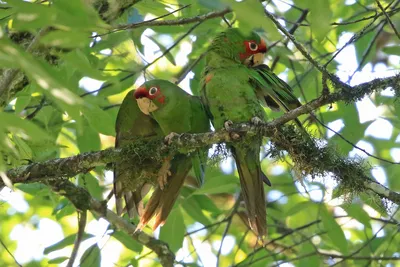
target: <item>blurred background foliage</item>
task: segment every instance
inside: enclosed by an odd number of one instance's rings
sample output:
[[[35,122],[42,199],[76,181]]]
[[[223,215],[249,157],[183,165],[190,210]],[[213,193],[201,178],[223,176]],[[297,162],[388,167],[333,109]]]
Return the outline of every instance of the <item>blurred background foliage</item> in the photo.
[[[264,14],[264,9],[275,15],[288,30],[297,25],[293,35],[319,63],[351,85],[397,74],[400,53],[399,38],[393,28],[400,28],[399,0],[379,1],[385,12],[380,9],[375,0],[278,0],[268,1],[246,0],[241,1],[215,0],[115,1],[115,8],[121,8],[116,3],[125,2],[125,6],[117,12],[113,9],[113,2],[73,0],[30,1],[7,0],[0,2],[0,150],[0,174],[3,178],[6,170],[28,163],[104,149],[114,145],[114,124],[119,105],[127,92],[147,79],[159,78],[177,82],[182,88],[197,95],[206,51],[211,39],[230,25],[246,30],[256,29],[270,45],[266,62],[279,76],[290,84],[301,101],[305,103],[319,96],[322,90],[322,76],[284,37]],[[208,166],[204,188],[185,186],[167,222],[155,235],[167,243],[176,254],[176,261],[184,266],[311,266],[334,265],[345,260],[345,266],[398,266],[400,240],[397,207],[365,193],[349,199],[337,192],[337,185],[328,177],[302,177],[295,173],[289,157],[282,160],[269,157],[269,143],[266,139],[261,165],[274,186],[267,189],[268,236],[266,249],[255,248],[256,238],[247,225],[243,203],[238,200],[239,186],[237,174],[231,158],[227,157],[222,162]],[[18,262],[24,266],[64,266],[71,252],[77,229],[76,210],[68,200],[54,193],[44,184],[16,184],[14,190],[2,189],[0,197],[0,266],[15,266]],[[393,92],[389,88],[354,103],[337,103],[317,110],[316,114],[322,121],[347,139],[380,158],[392,161],[400,160],[400,122],[398,116],[400,107]],[[76,265],[85,266],[160,266],[155,254],[102,220],[97,221],[91,213]],[[366,159],[371,166],[371,176],[394,191],[400,191],[400,167],[367,156],[334,133],[315,123],[307,129],[316,136],[337,147],[341,154]],[[88,173],[71,177],[71,181],[86,188],[94,198],[103,200],[112,189],[112,173],[103,167],[98,167]],[[157,22],[197,17],[212,12],[224,14],[206,19],[198,17],[191,23],[179,25],[158,25]],[[272,119],[282,114],[266,110],[268,117]],[[142,23],[154,19],[154,25]]]

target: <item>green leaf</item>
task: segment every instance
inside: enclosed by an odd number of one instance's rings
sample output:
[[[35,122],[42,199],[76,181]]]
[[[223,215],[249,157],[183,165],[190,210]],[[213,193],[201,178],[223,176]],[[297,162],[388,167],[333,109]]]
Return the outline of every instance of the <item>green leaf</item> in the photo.
[[[115,122],[108,113],[97,106],[92,104],[86,103],[82,110],[84,116],[88,121],[90,126],[96,131],[105,135],[115,136]]]
[[[87,32],[69,31],[55,30],[50,32],[41,38],[40,41],[43,44],[49,46],[64,48],[69,49],[76,48],[80,47],[81,48],[88,46],[91,41],[89,37]]]
[[[13,185],[17,188],[22,191],[26,193],[34,196],[43,195],[43,192],[45,192],[45,194],[48,194],[49,190],[49,188],[45,185],[41,183],[38,183],[22,184],[23,183],[19,184]]]
[[[76,209],[68,199],[66,205],[57,206],[59,209],[58,211],[54,211],[52,212],[56,212],[55,215],[56,219],[59,220],[64,217],[75,213],[76,211]]]
[[[16,135],[14,135],[13,138],[12,138],[15,144],[18,149],[20,159],[29,160],[33,159],[32,158],[32,150],[26,142],[21,138]]]
[[[310,5],[309,6],[310,12],[309,17],[312,31],[318,41],[322,41],[327,35],[331,28],[331,24],[330,26],[332,16],[332,12],[330,8],[330,2],[329,0],[326,0],[322,1],[315,1]]]
[[[355,204],[345,205],[347,204],[341,206],[347,212],[349,216],[355,219],[364,225],[365,227],[370,228],[371,228],[370,218],[368,214],[360,205]]]
[[[165,56],[168,60],[172,64],[175,66],[176,66],[176,64],[175,60],[173,56],[170,52],[166,53],[165,53],[167,50],[168,49],[164,46],[153,37],[151,36],[146,36],[155,43],[165,55]]]
[[[181,211],[179,208],[174,208],[169,215],[165,225],[161,227],[159,240],[160,239],[168,243],[170,249],[174,252],[178,251],[182,247],[185,231],[186,229]]]
[[[76,238],[76,234],[72,234],[60,241],[52,245],[45,248],[43,253],[46,255],[50,253],[55,251],[60,250],[70,245],[74,244],[75,238]],[[82,237],[82,241],[86,240],[89,238],[91,238],[95,236],[93,235],[85,233],[84,233]]]
[[[102,71],[98,70],[99,66],[98,65],[98,58],[92,55],[84,49],[75,49],[70,52],[62,56],[68,68],[72,68],[77,71],[79,71],[82,75],[91,77],[91,78],[99,80],[108,80],[112,77],[106,75]]]
[[[85,187],[94,198],[101,200],[103,197],[103,187],[99,185],[99,180],[89,173],[87,173],[79,176],[79,185]]]
[[[370,46],[371,42],[373,42],[376,34],[374,31],[370,31],[372,32],[367,33],[360,38],[355,44],[356,52],[357,63],[360,65],[358,69],[362,69],[365,65],[369,63],[373,56],[376,55],[376,45],[372,45],[372,46],[370,50],[365,49]],[[366,56],[365,52],[366,54],[368,50],[368,54]]]
[[[199,205],[200,205],[201,209],[212,213],[213,217],[214,216],[220,215],[221,211],[209,197],[205,195],[192,195],[191,198],[194,198]]]
[[[208,8],[214,10],[222,9],[226,7],[226,5],[220,2],[222,1],[218,0],[214,0],[212,1],[206,0],[197,0],[197,2],[203,6]]]
[[[8,131],[14,134],[17,134],[27,140],[31,139],[32,140],[40,141],[44,139],[51,139],[49,135],[39,127],[30,121],[24,120],[20,118],[14,114],[5,113],[0,111],[0,122],[1,120],[0,130],[5,128]]]
[[[211,224],[210,220],[206,217],[202,211],[202,209],[199,202],[196,200],[199,200],[192,197],[188,197],[190,198],[186,198],[182,203],[182,206],[186,212],[188,214],[196,221],[197,221],[204,225],[208,225]]]
[[[221,176],[217,176],[206,180],[203,187],[198,190],[195,191],[194,194],[210,194],[227,193],[231,193],[236,192],[234,191],[238,189],[238,179],[236,176],[232,175],[225,175]]]
[[[195,176],[197,183],[199,187],[202,187],[204,183],[204,178],[205,174],[204,171],[204,167],[203,167],[206,163],[206,156],[205,154],[205,159],[203,160],[200,158],[203,153],[203,151],[195,151],[192,156],[192,167],[195,174]]]
[[[14,0],[11,0],[6,3],[13,8],[11,9],[15,12],[13,15],[13,20],[12,27],[16,29],[24,31],[25,30],[35,30],[42,27],[50,25],[55,18],[54,9],[52,9],[50,5],[35,4],[31,2],[25,1]]]
[[[317,267],[321,266],[321,262],[320,258],[316,252],[315,254],[308,257],[302,258],[299,262],[299,263],[298,267]],[[315,252],[315,248],[308,242],[300,246],[300,250],[299,255],[305,255],[310,253]]]
[[[59,257],[52,259],[48,261],[48,264],[60,264],[69,259],[69,257],[65,257],[65,256],[63,257]]]
[[[92,127],[89,127],[88,123],[84,123],[83,126],[83,131],[79,133],[76,134],[78,147],[81,153],[100,150],[101,146],[100,137],[98,132],[93,129]]]
[[[329,237],[335,246],[339,248],[343,254],[347,254],[348,250],[348,243],[345,237],[344,233],[342,229],[331,214],[328,211],[325,206],[322,206],[320,210],[321,218],[323,224],[325,229],[326,230]]]
[[[100,17],[99,12],[95,9],[93,4],[87,1],[75,0],[64,1],[54,1],[52,5],[57,12],[57,16],[56,25],[60,27],[57,28],[62,28],[79,30],[89,32],[96,32],[100,29],[104,31],[110,29],[110,25],[106,24]]]
[[[256,0],[246,0],[238,2],[237,1],[223,0],[228,4],[229,4],[235,13],[239,22],[239,29],[245,33],[258,28],[262,28],[267,36],[269,40],[278,40],[282,38],[282,35],[278,31],[275,25],[267,18],[265,14],[263,5]]]
[[[310,201],[305,201],[297,204],[286,212],[285,217],[289,217],[294,215],[298,213],[299,212],[303,212],[310,208],[312,206],[314,207],[316,204],[314,202]]]
[[[142,251],[143,247],[143,246],[126,233],[122,231],[117,230],[111,235],[119,241],[127,248],[131,250],[139,253]]]
[[[43,60],[33,57],[33,55],[28,53],[4,36],[0,40],[0,61],[8,62],[21,68],[29,78],[30,82],[39,86],[61,109],[66,111],[69,115],[75,119],[79,125],[80,119],[80,106],[83,102],[83,100],[71,91],[78,91],[77,85],[68,83],[65,79],[60,78],[58,70]],[[39,135],[37,136],[41,137],[43,136]]]
[[[20,95],[22,96],[18,96],[15,106],[15,112],[18,114],[29,104],[32,98],[30,95]]]
[[[390,46],[382,48],[382,51],[386,53],[387,54],[391,55],[395,55],[400,56],[400,46]]]
[[[100,267],[101,259],[101,255],[100,250],[97,244],[93,244],[95,245],[90,246],[83,254],[80,260],[80,267]]]

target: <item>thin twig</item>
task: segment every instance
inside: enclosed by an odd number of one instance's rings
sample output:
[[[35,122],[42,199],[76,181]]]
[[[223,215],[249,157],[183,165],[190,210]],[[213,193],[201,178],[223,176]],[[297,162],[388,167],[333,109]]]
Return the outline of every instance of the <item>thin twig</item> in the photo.
[[[298,28],[301,23],[306,19],[308,12],[307,8],[306,10],[303,11],[300,16],[296,22],[289,31],[290,34],[294,34],[295,32]],[[276,65],[280,59],[280,56],[277,56],[274,60],[271,66],[271,70],[275,70],[273,69],[277,66]],[[289,39],[286,39],[283,43],[284,46],[286,47],[289,41]]]
[[[0,239],[0,243],[4,248],[6,251],[14,261],[16,265],[20,266],[18,267],[22,267],[22,266],[17,260],[5,244],[2,239]]]
[[[227,14],[233,11],[229,8],[219,11],[215,11],[189,18],[181,18],[173,20],[158,20],[161,18],[168,16],[191,5],[186,5],[174,11],[156,18],[150,20],[137,23],[134,23],[123,25],[118,26],[108,33],[96,35],[95,37],[104,35],[124,30],[140,28],[141,27],[165,26],[169,26],[182,25],[189,24],[197,22],[201,22],[207,20],[220,17],[221,18],[226,14]]]
[[[343,88],[349,88],[349,86],[341,81],[340,80],[337,76],[327,71],[325,67],[323,66],[312,57],[306,50],[301,43],[298,42],[295,37],[286,30],[278,21],[273,14],[272,14],[266,10],[264,10],[264,12],[272,21],[282,33],[290,39],[290,40],[296,47],[307,60],[316,68],[322,73],[328,77],[334,84]]]
[[[78,230],[71,255],[68,262],[66,266],[68,267],[72,267],[75,261],[80,245],[83,239],[83,235],[85,230],[87,219],[87,211],[79,211],[77,212],[78,224]]]
[[[385,16],[387,21],[390,25],[393,30],[398,38],[399,39],[400,39],[400,35],[395,26],[391,20],[389,16],[381,4],[379,0],[376,0],[376,2],[378,6],[381,10],[382,12]]]
[[[221,242],[216,256],[217,260],[216,265],[218,267],[219,265],[219,261],[221,253],[224,240],[228,232],[233,219],[233,217],[236,213],[239,206],[241,197],[239,195],[232,209],[231,213],[227,219],[227,224],[225,228],[220,242]]]

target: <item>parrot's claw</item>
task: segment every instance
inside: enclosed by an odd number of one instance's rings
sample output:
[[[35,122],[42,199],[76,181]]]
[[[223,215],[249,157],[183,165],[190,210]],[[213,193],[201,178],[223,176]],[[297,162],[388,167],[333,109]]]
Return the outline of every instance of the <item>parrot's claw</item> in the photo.
[[[231,127],[233,124],[234,123],[230,120],[228,120],[224,122],[224,127],[226,131],[230,131]]]
[[[158,183],[160,187],[161,190],[163,190],[168,181],[168,177],[172,175],[172,174],[170,170],[171,165],[170,164],[170,160],[166,160],[162,165],[158,173]]]
[[[173,139],[180,136],[180,135],[174,132],[171,132],[171,133],[166,136],[165,135],[164,142],[169,145],[172,143]]]
[[[236,140],[240,139],[241,136],[239,134],[235,133],[230,133],[230,137],[234,140]]]
[[[254,117],[251,119],[251,123],[256,126],[257,126],[261,125],[264,121],[258,117]]]

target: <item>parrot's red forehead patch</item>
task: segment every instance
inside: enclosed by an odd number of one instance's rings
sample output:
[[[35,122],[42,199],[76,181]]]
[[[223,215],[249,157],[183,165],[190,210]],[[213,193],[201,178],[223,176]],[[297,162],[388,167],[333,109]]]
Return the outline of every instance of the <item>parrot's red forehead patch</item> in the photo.
[[[260,53],[266,53],[267,51],[267,49],[265,41],[262,39],[258,42],[254,40],[247,40],[243,42],[244,48],[245,48],[245,52],[239,54],[240,60],[242,60],[242,61],[248,58],[252,55]]]
[[[159,103],[164,104],[165,100],[165,97],[158,86],[149,86],[147,89],[145,86],[141,86],[134,91],[134,96],[136,99],[143,98],[147,98],[151,100],[157,100]]]

